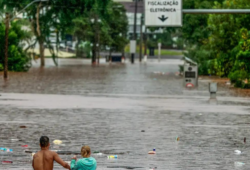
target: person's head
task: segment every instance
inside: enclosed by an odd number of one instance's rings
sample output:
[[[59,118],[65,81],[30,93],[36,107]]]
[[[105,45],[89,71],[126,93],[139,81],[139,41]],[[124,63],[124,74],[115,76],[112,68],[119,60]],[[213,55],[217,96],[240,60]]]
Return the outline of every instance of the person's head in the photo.
[[[41,136],[40,141],[40,147],[43,148],[48,148],[50,146],[49,139],[47,136]]]
[[[81,153],[82,157],[86,158],[90,157],[91,153],[91,150],[89,146],[83,146],[81,149]]]

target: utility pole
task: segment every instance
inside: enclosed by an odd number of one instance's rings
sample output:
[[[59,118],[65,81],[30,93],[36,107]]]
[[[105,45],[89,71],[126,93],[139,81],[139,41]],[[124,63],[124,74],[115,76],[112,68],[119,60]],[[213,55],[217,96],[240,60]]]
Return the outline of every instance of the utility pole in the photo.
[[[137,12],[138,4],[138,0],[133,0],[135,1],[135,5],[134,20],[134,29],[133,36],[133,40],[136,42],[137,37],[136,36],[137,19]],[[131,62],[133,65],[134,61],[134,60],[136,52],[135,53],[134,55],[132,52],[131,57]],[[136,45],[136,43],[134,44]]]
[[[6,13],[5,20],[5,49],[4,64],[4,80],[7,80],[8,78],[8,42],[9,26],[9,20],[10,18],[9,13]]]
[[[142,59],[142,51],[143,37],[143,29],[142,31],[143,25],[143,14],[141,17],[140,31],[140,53],[139,60],[141,63]]]
[[[147,28],[145,25],[145,31],[144,44],[144,57],[148,56],[147,55]]]
[[[97,42],[98,36],[96,33],[94,36],[94,42],[92,50],[92,65],[95,65],[96,63],[97,49]],[[93,28],[98,31],[99,31],[97,28],[97,18],[96,14],[94,14],[94,18],[90,21],[93,23]]]

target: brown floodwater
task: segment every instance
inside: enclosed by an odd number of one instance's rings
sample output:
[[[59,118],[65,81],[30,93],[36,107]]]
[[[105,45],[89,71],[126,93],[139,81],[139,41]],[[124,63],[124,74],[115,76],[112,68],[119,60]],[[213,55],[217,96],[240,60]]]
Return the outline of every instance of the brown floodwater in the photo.
[[[89,145],[93,151],[101,151],[104,155],[100,156],[93,154],[97,161],[99,170],[133,168],[146,170],[157,167],[158,170],[180,170],[184,169],[197,170],[225,169],[229,170],[238,169],[247,169],[249,165],[249,151],[250,105],[249,98],[245,97],[230,87],[224,83],[219,83],[217,100],[210,100],[208,89],[208,83],[214,80],[203,77],[199,81],[199,87],[192,90],[182,89],[182,77],[177,76],[179,60],[165,60],[160,63],[153,60],[145,64],[103,64],[93,67],[83,60],[60,60],[60,67],[53,66],[48,60],[48,66],[42,69],[35,65],[28,73],[11,73],[8,82],[1,80],[0,85],[1,89],[0,94],[0,147],[5,147],[13,149],[13,154],[0,154],[0,160],[11,160],[14,164],[0,165],[0,169],[31,169],[31,154],[24,151],[34,152],[39,150],[39,137],[46,134],[52,141],[57,139],[62,141],[62,145],[56,145],[52,144],[51,149],[60,151],[60,156],[66,161],[70,161],[73,155],[65,153],[78,153],[82,145]],[[108,155],[118,155],[118,159],[107,159]],[[242,155],[235,155],[233,150],[242,150]],[[148,155],[147,152],[156,149],[156,155]],[[55,164],[55,169],[62,169],[59,165]],[[236,162],[242,162],[246,164],[241,166]],[[28,148],[23,148],[22,145],[28,145]],[[245,136],[247,143],[243,143]]]

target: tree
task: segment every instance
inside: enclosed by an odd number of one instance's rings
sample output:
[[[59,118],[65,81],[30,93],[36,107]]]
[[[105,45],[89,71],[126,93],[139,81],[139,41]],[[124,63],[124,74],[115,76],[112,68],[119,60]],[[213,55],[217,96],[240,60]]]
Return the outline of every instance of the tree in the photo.
[[[108,34],[110,35],[111,41],[105,44],[108,45],[110,48],[110,54],[115,51],[123,51],[128,41],[126,38],[126,37],[128,30],[128,21],[126,13],[126,8],[125,10],[124,6],[119,3],[111,2],[109,5],[108,15],[106,18],[107,24],[109,27]],[[102,42],[106,42],[108,41],[104,41]]]
[[[249,15],[239,14],[220,14],[200,15],[196,15],[186,14],[184,16],[183,37],[185,38],[188,45],[188,53],[185,54],[186,56],[191,58],[199,64],[199,74],[209,74],[218,75],[223,77],[227,77],[230,73],[234,65],[236,59],[236,55],[239,49],[234,47],[237,46],[238,42],[239,31],[242,27],[249,28],[249,23],[250,19]],[[234,0],[216,1],[218,2],[207,1],[203,1],[186,0],[184,3],[184,8],[203,8],[226,9],[240,9],[249,8],[248,0],[242,0],[238,1]]]
[[[208,29],[210,30],[210,34],[206,45],[208,50],[210,50],[211,56],[213,56],[213,60],[215,67],[215,74],[220,76],[227,77],[231,71],[234,65],[236,59],[236,55],[238,52],[238,48],[235,48],[238,44],[241,27],[242,28],[244,27],[248,29],[250,28],[249,20],[250,22],[250,16],[242,14],[222,14],[214,15],[210,14],[208,20]],[[238,1],[232,0],[227,0],[222,3],[224,4],[215,3],[214,9],[242,9],[250,7],[248,0],[242,0]]]
[[[239,42],[238,46],[234,48],[236,48],[238,49],[238,53],[237,53],[235,62],[231,72],[230,71],[229,77],[232,83],[234,83],[236,87],[249,88],[250,88],[250,81],[249,83],[250,77],[250,33],[246,28],[242,28],[240,31]]]
[[[26,31],[21,28],[23,26],[18,22],[13,22],[11,25],[9,32],[8,38],[9,40],[8,47],[9,45],[8,52],[8,69],[11,71],[28,71],[31,65],[30,64],[30,59],[23,49],[23,43],[22,43],[24,40],[31,39],[32,35],[27,31]],[[0,46],[4,46],[5,42],[4,40],[5,34],[5,26],[2,24],[0,24]],[[0,58],[0,69],[2,72],[4,63],[4,58]],[[4,56],[4,52],[3,49],[0,53],[1,56]]]
[[[9,35],[11,35],[9,31],[10,31],[10,24],[11,18],[15,15],[13,15],[15,11],[18,11],[23,8],[23,7],[27,1],[28,0],[18,0],[13,3],[12,1],[8,0],[0,0],[0,4],[3,8],[3,11],[2,9],[1,14],[5,13],[5,27],[4,39],[3,36],[1,40],[4,40],[4,44],[1,45],[5,47],[4,52],[4,60],[2,60],[2,62],[4,66],[4,79],[7,79],[8,77],[8,70],[9,62],[8,64],[9,54],[11,49],[13,55],[15,54],[15,56],[21,60],[20,56],[25,57],[25,55],[22,50],[23,49],[18,48],[19,44],[18,43],[12,44],[12,42],[9,42]],[[14,65],[15,65],[14,69],[12,66],[11,70],[22,71],[27,69],[22,68],[23,61],[21,64],[20,68],[17,67],[15,63]],[[21,28],[17,28],[15,31],[21,30]],[[12,45],[10,50],[9,48],[10,45]],[[15,60],[16,63],[18,63],[19,62]],[[12,56],[10,56],[10,57],[14,57]],[[25,63],[25,58],[24,61]]]
[[[92,58],[92,62],[95,62],[95,58],[96,54],[98,54],[100,46],[104,47],[110,47],[110,52],[115,51],[122,51],[127,43],[126,35],[128,26],[126,12],[124,8],[121,4],[117,3],[111,2],[107,5],[106,12],[102,15],[95,9],[101,9],[96,1],[95,7],[88,13],[81,17],[74,19],[73,21],[75,25],[74,32],[75,36],[77,37],[79,42],[83,41],[87,41],[92,42],[92,52],[93,56]],[[96,46],[97,43],[99,46]]]
[[[56,9],[56,15],[60,23],[59,29],[62,36],[67,32],[74,32],[74,23],[77,25],[82,23],[75,23],[82,19],[86,24],[90,25],[91,23],[91,19],[99,19],[104,20],[104,19],[108,12],[107,13],[108,6],[111,1],[112,0],[73,0],[75,1],[67,0],[55,0],[53,4],[53,8]],[[93,64],[96,60],[95,55],[96,57],[96,52],[97,50],[95,45],[94,45],[92,51],[94,55],[92,59]],[[93,39],[95,37],[89,37],[93,43],[96,44],[97,38]],[[83,28],[82,32],[85,36],[87,34],[83,32],[87,29]],[[102,27],[103,29],[106,27]]]

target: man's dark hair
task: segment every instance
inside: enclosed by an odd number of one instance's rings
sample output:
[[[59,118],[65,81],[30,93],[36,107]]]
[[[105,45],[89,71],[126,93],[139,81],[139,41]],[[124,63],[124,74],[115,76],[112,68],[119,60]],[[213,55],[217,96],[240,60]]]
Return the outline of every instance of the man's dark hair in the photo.
[[[49,138],[46,136],[41,136],[40,141],[41,148],[42,147],[47,147],[49,144]]]

